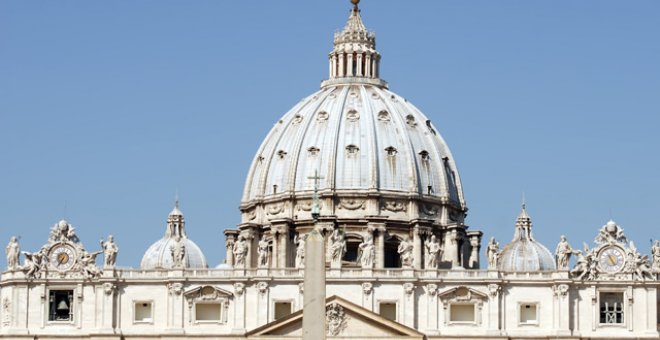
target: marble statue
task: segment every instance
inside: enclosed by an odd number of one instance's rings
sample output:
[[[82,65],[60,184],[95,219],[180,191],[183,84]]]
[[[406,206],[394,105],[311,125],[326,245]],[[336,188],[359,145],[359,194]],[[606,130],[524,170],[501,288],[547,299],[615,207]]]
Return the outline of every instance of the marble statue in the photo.
[[[236,267],[245,267],[245,263],[248,250],[248,246],[244,236],[240,235],[234,246],[233,252],[234,256],[234,263]]]
[[[651,249],[651,253],[653,260],[652,268],[654,272],[660,272],[660,241],[656,239]]]
[[[103,252],[101,251],[91,253],[83,252],[80,259],[81,266],[81,270],[84,277],[89,279],[99,277],[102,271],[96,266],[96,256]]]
[[[346,250],[346,243],[344,238],[344,234],[338,229],[334,229],[331,235],[330,239],[330,243],[329,252],[331,264],[336,266],[340,266],[343,256]]]
[[[100,240],[100,243],[103,250],[104,256],[104,268],[112,268],[115,266],[117,253],[118,253],[118,246],[114,243],[114,239],[112,235],[109,235],[107,241]]]
[[[262,236],[258,244],[257,253],[258,251],[258,266],[261,268],[266,268],[268,267],[268,263],[269,243],[266,239],[266,235],[262,235]]]
[[[359,262],[364,269],[369,269],[373,268],[374,261],[375,255],[375,248],[373,238],[373,236],[369,233],[363,242],[359,244],[359,249],[360,253],[359,258]]]
[[[50,242],[70,241],[75,243],[79,243],[79,239],[75,232],[75,228],[65,220],[62,220],[52,226],[49,238]]]
[[[559,270],[566,270],[569,268],[569,264],[570,256],[578,252],[574,251],[568,242],[566,237],[561,234],[560,241],[557,246],[555,251],[557,268]]]
[[[180,236],[176,236],[174,244],[170,246],[170,251],[172,259],[173,268],[184,268],[184,263],[185,255],[186,251],[185,246]]]
[[[499,254],[499,244],[495,239],[494,237],[491,237],[486,250],[488,262],[488,269],[493,270],[497,269]]]
[[[22,268],[27,278],[31,279],[35,279],[40,278],[41,275],[42,263],[44,255],[40,252],[32,253],[23,251],[23,254],[25,258]]]
[[[400,256],[401,262],[403,268],[412,268],[414,259],[413,254],[413,244],[408,235],[400,244],[397,250]]]
[[[441,247],[440,243],[435,235],[433,235],[425,241],[425,246],[427,257],[426,268],[431,269],[438,269],[438,261],[441,251]]]
[[[6,249],[7,263],[7,267],[9,271],[14,271],[20,268],[19,264],[20,248],[18,241],[16,237],[11,237],[10,241],[7,246]]]
[[[300,236],[299,237],[298,234],[294,235],[294,244],[296,244],[296,248],[295,267],[298,268],[304,268],[305,256],[305,244],[307,236],[307,235]]]
[[[596,262],[592,253],[589,248],[585,242],[584,247],[584,251],[577,251],[577,256],[578,256],[575,267],[571,270],[571,274],[576,276],[579,281],[585,279],[591,280],[596,277]]]

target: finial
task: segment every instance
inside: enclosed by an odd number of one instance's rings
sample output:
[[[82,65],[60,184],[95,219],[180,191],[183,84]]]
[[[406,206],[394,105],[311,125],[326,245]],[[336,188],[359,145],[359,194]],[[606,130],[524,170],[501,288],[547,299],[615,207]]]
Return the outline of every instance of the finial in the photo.
[[[179,208],[179,196],[178,189],[176,189],[175,198],[175,206],[178,210]]]
[[[525,210],[526,208],[526,201],[525,194],[523,191],[522,196],[522,210]]]
[[[358,5],[360,1],[361,0],[351,0],[351,2],[354,6],[353,10],[356,11],[360,10],[358,9]]]

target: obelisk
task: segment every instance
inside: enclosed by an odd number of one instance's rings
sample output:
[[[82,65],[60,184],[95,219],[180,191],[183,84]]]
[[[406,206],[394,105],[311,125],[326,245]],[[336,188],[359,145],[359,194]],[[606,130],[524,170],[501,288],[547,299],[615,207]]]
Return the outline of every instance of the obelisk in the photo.
[[[325,301],[325,242],[321,231],[318,226],[317,221],[320,214],[320,208],[318,194],[318,181],[321,179],[316,172],[314,177],[309,177],[314,180],[314,190],[312,212],[312,217],[314,221],[314,228],[308,235],[305,242],[304,295],[302,340],[326,340]]]

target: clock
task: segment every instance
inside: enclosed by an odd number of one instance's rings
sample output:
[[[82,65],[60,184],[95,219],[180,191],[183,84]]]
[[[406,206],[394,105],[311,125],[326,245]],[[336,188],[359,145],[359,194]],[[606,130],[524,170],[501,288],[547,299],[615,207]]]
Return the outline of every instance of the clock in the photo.
[[[611,273],[618,272],[623,268],[625,260],[625,256],[623,251],[621,248],[614,246],[609,246],[600,251],[598,257],[598,261],[600,268],[606,272]]]
[[[51,250],[49,256],[49,262],[52,267],[60,271],[66,271],[72,268],[75,263],[76,257],[76,253],[75,249],[71,246],[65,243],[54,246]]]

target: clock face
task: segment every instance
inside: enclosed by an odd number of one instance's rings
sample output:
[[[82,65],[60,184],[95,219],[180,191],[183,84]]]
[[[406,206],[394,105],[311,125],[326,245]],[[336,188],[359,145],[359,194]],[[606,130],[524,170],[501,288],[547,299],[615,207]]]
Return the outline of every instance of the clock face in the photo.
[[[623,252],[620,248],[616,247],[607,247],[600,252],[598,259],[599,265],[601,269],[607,272],[611,273],[620,271],[624,267],[625,256]]]
[[[76,256],[75,250],[70,246],[65,244],[54,246],[56,247],[52,248],[49,256],[49,261],[52,267],[60,271],[64,271],[68,270],[73,266],[75,262]]]

